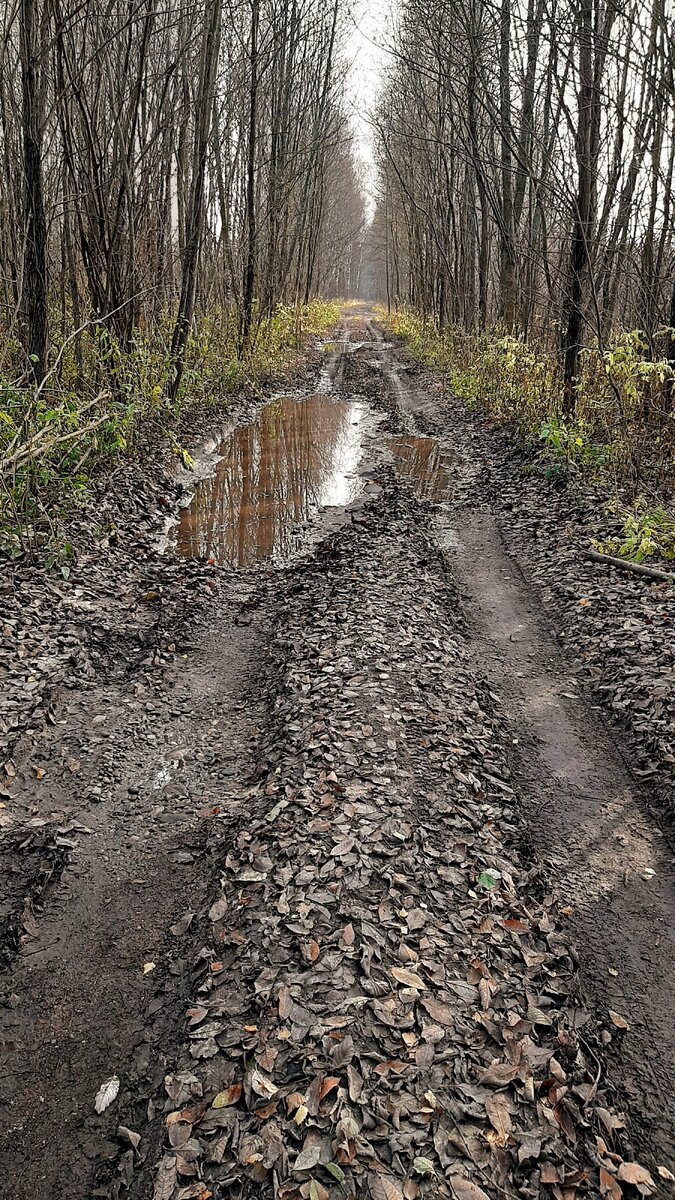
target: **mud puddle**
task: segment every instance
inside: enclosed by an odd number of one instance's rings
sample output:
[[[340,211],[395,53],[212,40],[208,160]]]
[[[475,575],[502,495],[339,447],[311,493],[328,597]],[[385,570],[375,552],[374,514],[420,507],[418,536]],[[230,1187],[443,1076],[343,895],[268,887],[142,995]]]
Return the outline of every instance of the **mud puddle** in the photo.
[[[403,435],[395,438],[390,444],[390,449],[394,457],[394,464],[401,475],[419,498],[435,502],[441,502],[450,498],[452,487],[452,460],[436,438],[423,436]]]
[[[229,431],[221,441],[213,441],[207,448],[219,456],[215,471],[199,480],[189,504],[182,510],[175,533],[175,549],[180,557],[212,559],[220,565],[243,569],[266,561],[282,565],[302,550],[308,540],[308,529],[322,510],[344,508],[355,500],[364,487],[363,459],[366,453],[370,428],[368,405],[360,399],[337,400],[320,391],[299,400],[291,396],[276,398],[263,407],[253,423]],[[396,468],[420,498],[438,502],[450,497],[451,488],[451,461],[436,438],[402,435],[388,443]]]
[[[354,500],[364,484],[358,472],[362,449],[366,406],[359,400],[335,400],[318,392],[302,399],[287,397],[276,398],[263,407],[254,422],[231,431],[216,449],[220,459],[213,475],[198,481],[191,503],[181,513],[176,535],[176,552],[183,557],[211,558],[221,565],[248,568],[264,561],[285,562],[302,547],[308,525],[322,508],[344,507]]]

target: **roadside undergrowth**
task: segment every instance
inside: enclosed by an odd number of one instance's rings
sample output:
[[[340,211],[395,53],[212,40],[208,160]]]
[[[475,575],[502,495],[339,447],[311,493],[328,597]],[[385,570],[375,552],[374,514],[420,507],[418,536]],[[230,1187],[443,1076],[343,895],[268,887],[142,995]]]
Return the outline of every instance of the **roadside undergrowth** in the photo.
[[[172,322],[167,314],[153,329],[137,329],[131,347],[124,350],[105,327],[93,325],[53,342],[46,380],[38,388],[19,370],[19,346],[8,337],[0,341],[0,553],[9,556],[62,547],[62,518],[87,497],[93,479],[125,456],[139,456],[152,436],[153,454],[164,440],[187,466],[190,459],[175,438],[181,419],[193,411],[223,407],[228,397],[243,387],[256,387],[288,368],[311,339],[327,331],[339,321],[339,305],[317,300],[301,306],[280,307],[272,317],[260,317],[252,343],[243,355],[238,350],[239,324],[236,312],[215,310],[196,324],[187,346],[185,367],[178,395],[173,403],[168,397],[172,366],[170,352]]]
[[[500,331],[476,333],[454,326],[440,330],[436,322],[407,310],[380,316],[388,330],[401,338],[413,357],[440,374],[445,387],[472,408],[481,407],[491,418],[515,430],[531,459],[527,469],[541,474],[551,482],[564,485],[579,480],[600,488],[607,494],[607,514],[616,532],[600,546],[604,551],[639,562],[653,558],[675,560],[675,510],[672,503],[675,480],[675,371],[668,359],[650,360],[647,343],[639,331],[624,332],[607,351],[587,350],[583,354],[573,419],[563,416],[563,386],[556,356]]]

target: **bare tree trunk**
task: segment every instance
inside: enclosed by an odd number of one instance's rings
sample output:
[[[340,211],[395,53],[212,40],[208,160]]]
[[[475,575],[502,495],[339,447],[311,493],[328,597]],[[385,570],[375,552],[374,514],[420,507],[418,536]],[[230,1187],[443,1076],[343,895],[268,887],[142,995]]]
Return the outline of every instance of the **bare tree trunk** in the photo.
[[[40,383],[45,376],[48,338],[47,229],[43,191],[43,108],[44,98],[43,75],[43,30],[37,28],[40,14],[35,0],[21,0],[19,17],[22,90],[22,116],[25,236],[23,268],[22,299],[26,330],[26,348],[35,378]]]
[[[204,223],[204,186],[209,135],[213,111],[215,81],[220,42],[221,20],[221,0],[206,0],[204,11],[204,27],[197,104],[197,112],[189,209],[186,221],[186,242],[180,298],[171,347],[173,374],[169,390],[171,401],[175,402],[183,375],[185,351],[194,310],[198,263]]]
[[[569,290],[567,302],[567,319],[562,340],[562,349],[564,357],[564,390],[563,407],[566,416],[573,416],[576,403],[575,383],[577,378],[584,320],[584,307],[589,266],[589,251],[595,211],[595,176],[596,150],[594,132],[596,125],[594,110],[595,89],[593,53],[593,0],[580,0],[579,59],[579,97],[578,120],[575,140],[578,177],[577,193],[574,208],[574,221],[569,263]]]
[[[500,246],[500,315],[508,331],[514,331],[516,316],[516,270],[513,183],[512,132],[510,62],[511,22],[511,0],[501,0],[500,21],[500,127],[501,149],[501,188],[502,192]]]
[[[244,350],[250,342],[252,324],[255,281],[257,234],[255,192],[257,143],[258,99],[258,36],[260,9],[260,0],[251,0],[251,28],[249,118],[246,189],[246,212],[247,244],[243,286],[243,294],[240,339],[240,351]]]

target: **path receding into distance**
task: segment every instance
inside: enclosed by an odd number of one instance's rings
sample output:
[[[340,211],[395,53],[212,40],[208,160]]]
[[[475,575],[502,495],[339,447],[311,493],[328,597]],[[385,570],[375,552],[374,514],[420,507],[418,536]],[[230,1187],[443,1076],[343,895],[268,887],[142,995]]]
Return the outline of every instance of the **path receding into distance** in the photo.
[[[160,668],[150,655],[65,694],[61,712],[23,764],[16,797],[32,830],[53,835],[42,906],[28,913],[1,982],[0,1196],[17,1200],[246,1197],[363,1198],[554,1196],[669,1194],[658,1167],[675,1171],[673,954],[675,935],[672,857],[639,784],[625,765],[619,736],[586,689],[573,652],[560,645],[526,566],[485,492],[474,438],[450,421],[441,394],[420,386],[414,366],[364,307],[352,306],[323,354],[324,370],[198,457],[198,495],[145,566],[147,596],[161,574],[173,659]],[[199,587],[172,610],[192,554]],[[110,1079],[110,1103],[98,1115],[94,1097]],[[37,766],[50,783],[36,787]]]

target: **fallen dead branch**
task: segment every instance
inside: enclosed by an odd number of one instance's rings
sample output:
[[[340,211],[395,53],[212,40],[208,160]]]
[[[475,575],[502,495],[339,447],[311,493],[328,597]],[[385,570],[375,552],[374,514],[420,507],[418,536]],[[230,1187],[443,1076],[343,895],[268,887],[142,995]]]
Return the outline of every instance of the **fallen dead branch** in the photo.
[[[675,573],[670,573],[662,569],[650,567],[633,561],[612,556],[590,549],[582,549],[582,556],[593,561],[623,569],[643,577],[675,584]]]

